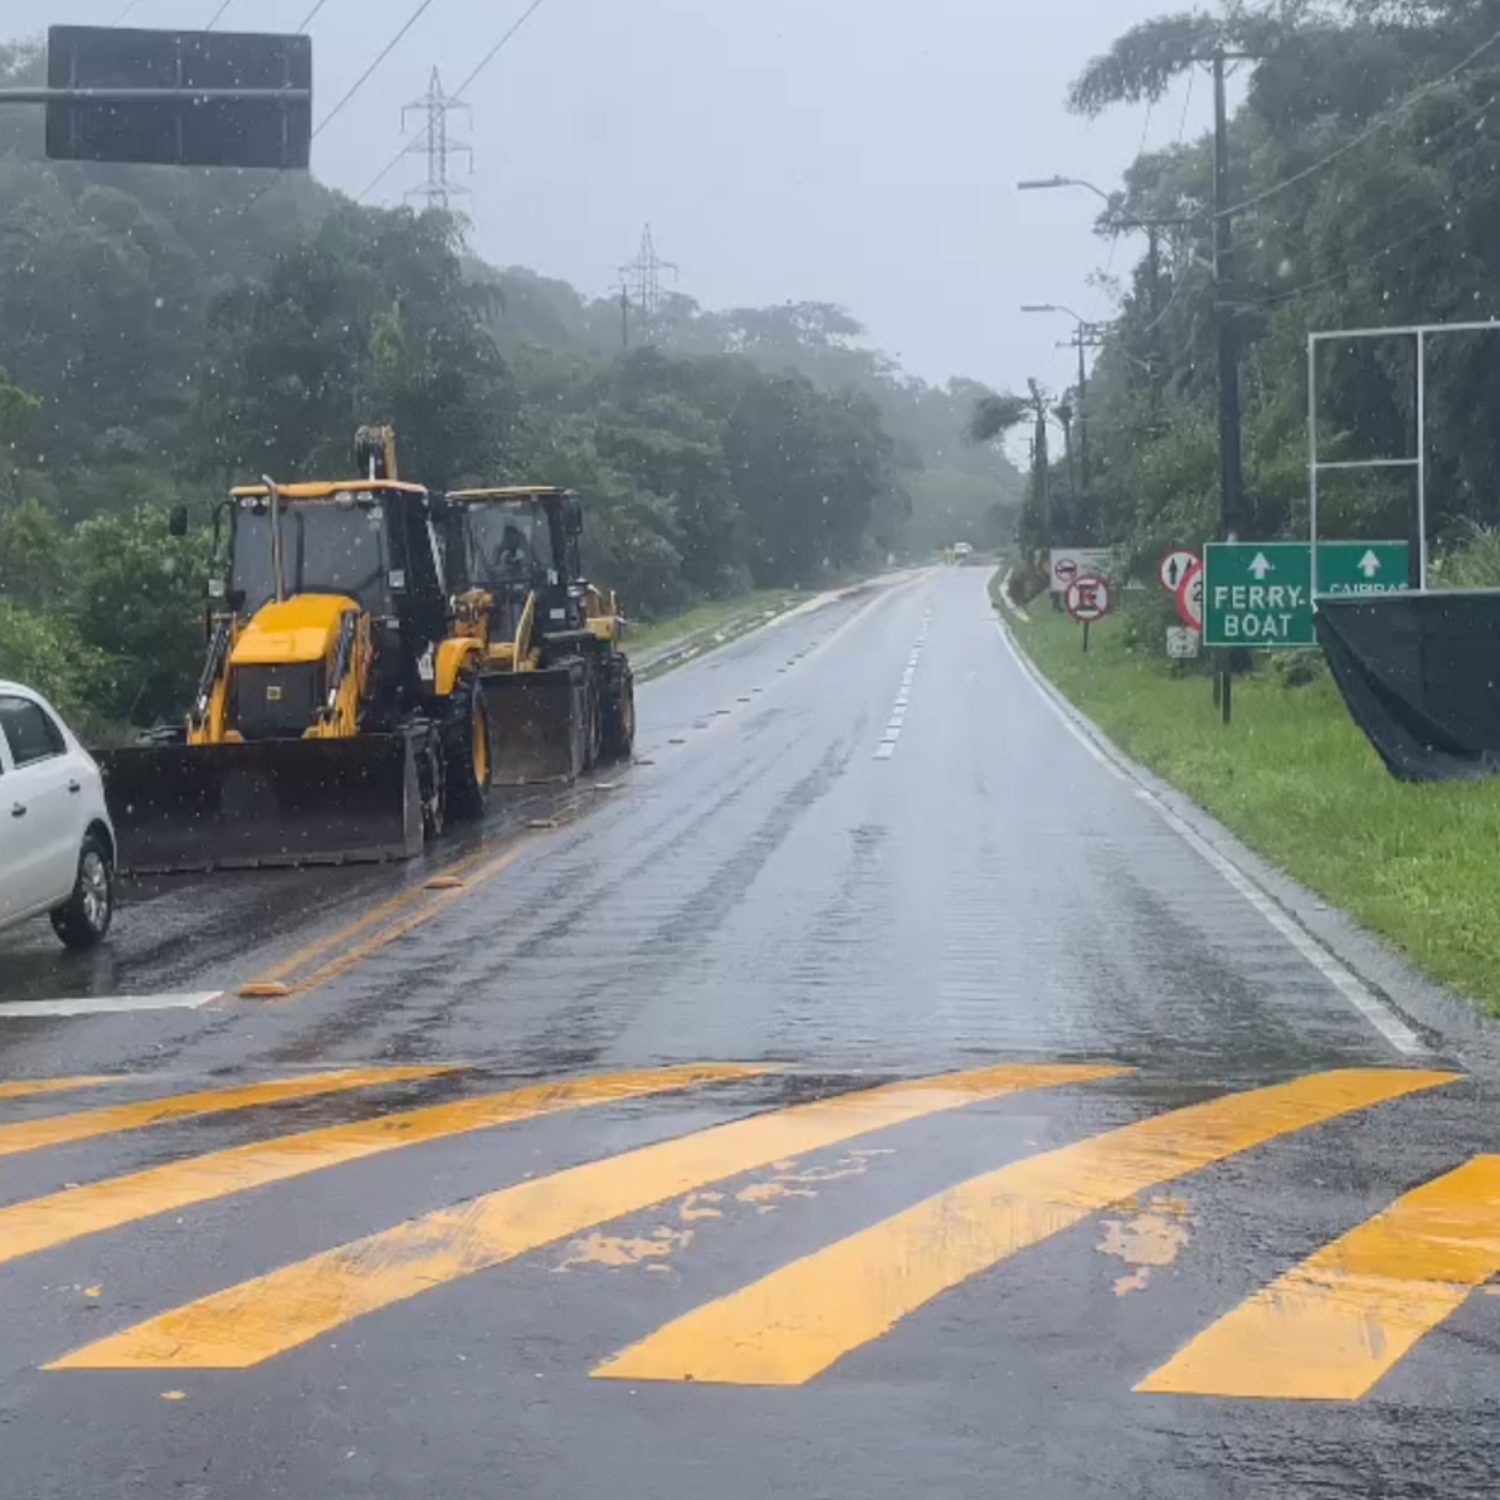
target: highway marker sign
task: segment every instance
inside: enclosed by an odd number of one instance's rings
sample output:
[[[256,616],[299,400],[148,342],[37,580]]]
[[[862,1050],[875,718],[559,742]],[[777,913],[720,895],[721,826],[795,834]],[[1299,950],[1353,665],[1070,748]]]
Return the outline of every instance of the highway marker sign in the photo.
[[[1204,585],[1204,567],[1199,563],[1182,578],[1176,593],[1176,599],[1178,612],[1186,627],[1195,632],[1201,633],[1203,628]]]
[[[1168,592],[1175,595],[1187,575],[1202,563],[1199,553],[1189,548],[1173,548],[1164,554],[1160,561],[1158,574],[1162,587]]]
[[[1166,650],[1168,658],[1174,660],[1195,659],[1199,654],[1200,641],[1198,630],[1187,626],[1167,626],[1166,631]]]
[[[1066,589],[1065,604],[1068,613],[1075,621],[1086,625],[1103,618],[1110,613],[1114,606],[1112,587],[1106,579],[1092,574],[1085,574],[1075,578]]]
[[[1211,647],[1272,648],[1315,645],[1311,544],[1299,542],[1206,544],[1205,550],[1204,644]],[[1339,542],[1318,543],[1318,597],[1402,591],[1408,586],[1408,545],[1403,542]]]

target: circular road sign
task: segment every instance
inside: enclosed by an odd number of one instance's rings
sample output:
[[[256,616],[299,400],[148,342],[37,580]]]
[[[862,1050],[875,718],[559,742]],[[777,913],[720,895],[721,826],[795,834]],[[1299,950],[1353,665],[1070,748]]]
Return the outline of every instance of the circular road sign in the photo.
[[[1188,548],[1173,548],[1164,554],[1159,563],[1159,577],[1162,587],[1168,592],[1175,595],[1187,574],[1202,563],[1198,553]]]
[[[1176,600],[1179,616],[1189,628],[1201,632],[1203,627],[1204,585],[1204,568],[1199,562],[1182,579],[1176,592]]]
[[[1071,585],[1078,575],[1078,562],[1073,558],[1064,556],[1057,559],[1053,566],[1053,572],[1057,582],[1066,586]]]
[[[1077,623],[1088,623],[1099,620],[1110,613],[1114,603],[1111,585],[1104,578],[1091,574],[1084,574],[1074,578],[1067,588],[1065,602],[1068,613]]]

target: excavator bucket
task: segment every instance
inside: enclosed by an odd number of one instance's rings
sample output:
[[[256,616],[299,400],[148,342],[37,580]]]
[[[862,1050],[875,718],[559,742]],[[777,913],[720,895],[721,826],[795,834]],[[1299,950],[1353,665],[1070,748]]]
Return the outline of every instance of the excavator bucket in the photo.
[[[96,752],[118,838],[121,870],[143,873],[370,862],[410,858],[422,852],[423,832],[414,747],[409,735],[385,734],[342,740],[277,740],[215,746],[159,745]]]
[[[492,785],[516,785],[574,780],[583,771],[585,758],[585,677],[581,663],[571,663],[536,671],[489,673],[482,680],[490,736]]]

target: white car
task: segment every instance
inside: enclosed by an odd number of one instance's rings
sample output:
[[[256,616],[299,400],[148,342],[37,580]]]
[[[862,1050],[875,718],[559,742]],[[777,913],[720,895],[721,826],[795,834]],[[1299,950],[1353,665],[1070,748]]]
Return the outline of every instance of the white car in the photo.
[[[47,912],[58,937],[72,949],[96,947],[108,934],[114,911],[115,836],[106,807],[100,768],[44,698],[26,687],[0,679],[0,932]]]

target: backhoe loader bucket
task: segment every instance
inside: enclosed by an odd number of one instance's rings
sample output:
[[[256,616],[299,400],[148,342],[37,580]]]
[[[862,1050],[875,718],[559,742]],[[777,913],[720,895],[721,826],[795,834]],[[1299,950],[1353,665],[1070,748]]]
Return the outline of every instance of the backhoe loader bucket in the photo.
[[[413,741],[403,733],[340,740],[278,740],[215,746],[161,745],[98,752],[109,807],[116,825],[122,870],[141,873],[368,862],[414,857],[423,849],[423,830]]]
[[[492,785],[516,785],[574,780],[583,771],[585,758],[585,675],[580,662],[535,671],[486,674],[482,681],[490,733]]]

